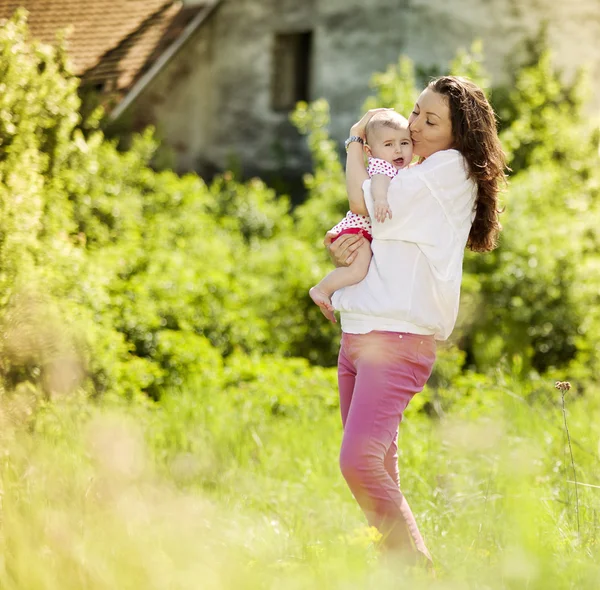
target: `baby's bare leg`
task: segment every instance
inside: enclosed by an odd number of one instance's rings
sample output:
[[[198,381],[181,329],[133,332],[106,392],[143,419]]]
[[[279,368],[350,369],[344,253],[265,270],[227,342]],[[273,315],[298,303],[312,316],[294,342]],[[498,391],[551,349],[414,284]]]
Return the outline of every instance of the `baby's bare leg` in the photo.
[[[339,267],[330,272],[326,277],[319,282],[316,288],[330,296],[337,290],[343,287],[358,283],[366,277],[372,255],[370,244],[366,241],[357,251],[357,255],[355,259],[349,266]]]
[[[372,255],[370,244],[366,241],[357,251],[357,255],[355,259],[349,266],[336,268],[331,272],[315,286],[310,289],[309,293],[314,302],[320,307],[322,312],[329,321],[335,322],[334,309],[331,303],[331,295],[337,290],[343,287],[358,283],[366,277]]]

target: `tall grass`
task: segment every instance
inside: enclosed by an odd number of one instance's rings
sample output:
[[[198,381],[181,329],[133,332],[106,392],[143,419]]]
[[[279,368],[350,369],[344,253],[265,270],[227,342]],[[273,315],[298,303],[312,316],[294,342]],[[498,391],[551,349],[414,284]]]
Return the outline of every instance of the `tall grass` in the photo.
[[[173,391],[156,405],[145,402],[127,404],[107,398],[98,406],[75,397],[45,403],[26,390],[1,400],[0,462],[1,466],[0,588],[7,589],[77,589],[382,588],[597,589],[600,578],[598,540],[600,489],[579,488],[581,534],[578,538],[574,494],[559,397],[550,383],[532,396],[530,386],[503,378],[461,385],[443,417],[431,418],[420,408],[434,393],[426,390],[409,410],[400,430],[400,462],[402,485],[437,563],[436,580],[419,571],[406,571],[381,564],[375,547],[376,533],[367,527],[339,472],[337,462],[341,428],[334,396],[334,374],[324,370],[318,386],[285,393],[298,399],[283,412],[267,392],[237,384],[218,390],[199,383],[184,391]],[[600,407],[595,391],[568,401],[569,424],[580,482],[600,485],[597,427]]]

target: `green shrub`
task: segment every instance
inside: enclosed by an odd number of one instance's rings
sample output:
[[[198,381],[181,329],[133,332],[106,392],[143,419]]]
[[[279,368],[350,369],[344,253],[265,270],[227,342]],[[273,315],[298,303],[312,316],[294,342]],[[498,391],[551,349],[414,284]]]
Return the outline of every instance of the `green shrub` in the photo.
[[[335,364],[340,327],[327,324],[306,293],[331,267],[321,239],[347,211],[343,169],[336,145],[328,136],[329,108],[325,101],[299,105],[292,120],[307,137],[314,161],[314,172],[306,177],[308,200],[291,212],[289,202],[257,179],[242,184],[226,173],[208,186],[194,174],[180,177],[169,171],[157,173],[148,166],[157,148],[151,129],[136,138],[125,153],[99,131],[100,112],[81,120],[76,78],[71,75],[63,50],[29,42],[24,13],[19,13],[0,30],[0,140],[4,148],[0,160],[0,319],[3,332],[0,374],[6,388],[27,380],[47,390],[80,384],[96,395],[111,391],[130,398],[144,392],[157,399],[165,387],[178,386],[235,356],[302,357],[317,365]],[[503,359],[519,358],[525,371],[571,371],[581,380],[594,374],[599,361],[595,345],[600,329],[597,316],[598,188],[596,137],[582,129],[582,81],[565,86],[542,47],[539,62],[516,70],[511,92],[498,93],[513,120],[504,122],[502,135],[515,171],[506,198],[505,229],[500,248],[489,256],[466,256],[461,318],[452,342],[461,349],[452,362],[486,372]],[[412,64],[404,58],[373,79],[374,96],[367,105],[386,104],[407,111],[417,91]],[[488,88],[480,44],[451,63],[453,73],[467,74]],[[446,380],[441,362],[435,379]]]

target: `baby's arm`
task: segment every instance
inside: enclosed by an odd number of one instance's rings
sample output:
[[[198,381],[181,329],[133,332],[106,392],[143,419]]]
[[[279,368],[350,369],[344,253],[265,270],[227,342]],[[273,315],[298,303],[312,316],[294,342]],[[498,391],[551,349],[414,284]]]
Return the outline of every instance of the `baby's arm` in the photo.
[[[369,158],[368,172],[371,177],[371,192],[374,204],[374,217],[376,221],[383,223],[387,217],[392,218],[392,213],[388,203],[387,196],[388,189],[392,178],[397,174],[397,170],[393,165],[386,161],[378,158]]]
[[[392,213],[387,200],[387,194],[391,179],[389,176],[382,174],[377,174],[372,177],[371,184],[371,192],[374,204],[374,216],[377,221],[383,223],[387,217],[392,218]]]

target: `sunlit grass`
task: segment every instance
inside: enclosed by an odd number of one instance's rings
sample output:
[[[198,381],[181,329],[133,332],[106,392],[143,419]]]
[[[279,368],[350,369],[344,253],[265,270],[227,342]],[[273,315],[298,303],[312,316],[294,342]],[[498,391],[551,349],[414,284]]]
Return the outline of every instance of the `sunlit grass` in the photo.
[[[381,564],[376,548],[378,534],[367,527],[339,472],[337,460],[341,431],[337,407],[311,403],[314,391],[296,392],[307,399],[290,412],[273,412],[257,392],[207,390],[200,385],[168,396],[159,404],[106,401],[98,406],[74,397],[46,404],[25,392],[2,400],[0,586],[7,589],[202,588],[528,588],[532,589],[595,588],[600,577],[598,542],[600,489],[579,487],[581,535],[577,535],[574,490],[561,422],[560,399],[549,384],[545,401],[528,406],[514,384],[489,389],[482,401],[468,394],[441,419],[428,418],[416,403],[401,427],[400,462],[402,484],[437,563],[436,580],[419,570],[406,571]],[[568,398],[569,423],[580,482],[598,484],[598,404],[591,391],[583,398]]]

